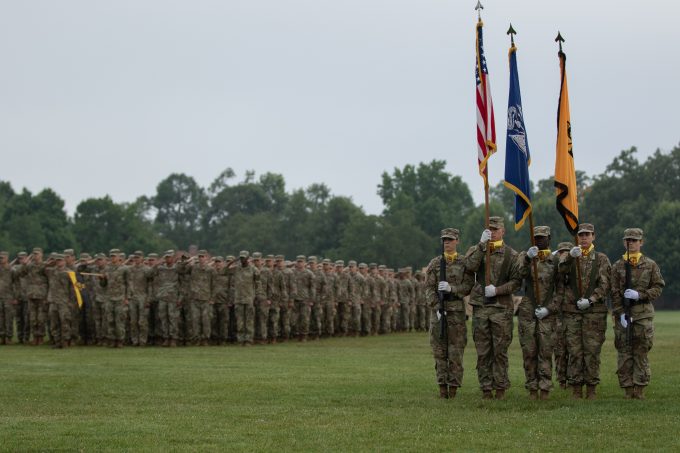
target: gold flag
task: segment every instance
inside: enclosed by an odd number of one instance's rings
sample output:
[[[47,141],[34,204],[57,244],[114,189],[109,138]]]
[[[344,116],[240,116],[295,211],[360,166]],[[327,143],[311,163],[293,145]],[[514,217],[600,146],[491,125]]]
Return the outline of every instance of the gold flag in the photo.
[[[578,224],[578,211],[577,188],[572,143],[570,115],[566,71],[566,55],[560,50],[559,54],[561,78],[561,86],[558,109],[557,124],[558,131],[557,136],[555,173],[556,201],[557,208],[564,220],[565,225],[572,235],[577,234]]]
[[[83,283],[78,282],[76,276],[75,272],[69,270],[68,274],[73,286],[79,308],[82,308],[83,302],[81,291],[84,287]]]

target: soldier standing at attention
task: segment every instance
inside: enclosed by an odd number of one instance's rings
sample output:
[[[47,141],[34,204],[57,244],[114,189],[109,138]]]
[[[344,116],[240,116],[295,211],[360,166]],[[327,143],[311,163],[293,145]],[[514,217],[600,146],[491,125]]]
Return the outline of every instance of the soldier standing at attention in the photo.
[[[525,294],[522,298],[518,308],[518,329],[526,381],[524,386],[529,392],[529,399],[534,400],[539,399],[539,390],[541,400],[547,400],[552,389],[552,360],[556,320],[559,310],[559,298],[555,297],[555,282],[558,277],[557,269],[558,259],[552,253],[550,249],[550,228],[546,226],[536,226],[533,232],[535,244],[525,252],[521,252],[518,257],[520,269],[520,274],[524,281]],[[538,294],[535,293],[535,278],[538,282]],[[534,261],[536,265],[537,277],[534,273]]]
[[[129,288],[130,286],[129,306],[130,324],[131,330],[130,335],[132,346],[146,346],[149,334],[149,308],[150,304],[149,295],[151,271],[143,262],[143,252],[137,251],[132,254],[131,258],[132,264],[129,268]]]
[[[399,324],[400,322],[399,330],[405,332],[409,332],[411,329],[410,321],[411,317],[410,311],[410,307],[414,302],[412,299],[413,292],[414,293],[408,270],[408,268],[399,269],[398,291],[399,311]]]
[[[122,348],[123,346],[126,334],[126,322],[129,300],[129,279],[128,266],[122,265],[121,252],[117,249],[113,249],[109,251],[110,262],[103,272],[104,275],[100,279],[101,286],[106,287],[105,310],[105,316],[107,332],[107,337],[110,341],[110,345],[116,348]]]
[[[359,263],[359,272],[363,278],[363,288],[360,295],[361,313],[360,323],[361,327],[360,332],[361,336],[366,336],[370,334],[371,324],[371,316],[374,280],[368,272],[368,267],[366,263]]]
[[[28,311],[27,284],[27,280],[25,275],[19,273],[27,261],[27,253],[22,251],[17,254],[16,264],[12,267],[15,274],[17,295],[16,315],[16,323],[17,339],[20,344],[26,344],[30,341],[29,315]]]
[[[316,256],[310,256],[307,258],[309,265],[309,269],[314,275],[315,296],[312,301],[310,327],[311,339],[319,339],[323,333],[322,329],[324,313],[324,304],[322,300],[327,284],[325,273],[318,267],[318,260]]]
[[[50,321],[52,340],[52,348],[56,349],[61,348],[67,348],[71,346],[71,320],[72,310],[71,308],[74,298],[73,286],[67,272],[63,255],[59,254],[54,254],[54,260],[49,262],[48,281],[49,292],[48,296]]]
[[[522,285],[517,260],[517,252],[503,242],[503,237],[505,232],[503,218],[494,216],[489,218],[489,229],[483,231],[479,244],[470,248],[466,255],[466,264],[469,270],[476,273],[476,283],[472,291],[470,302],[473,308],[473,337],[477,353],[477,372],[483,399],[493,399],[492,391],[495,391],[495,399],[504,400],[506,390],[510,387],[508,372],[508,349],[512,341],[514,305],[512,295]],[[490,268],[489,285],[486,285],[486,251],[488,247],[490,252],[489,270]]]
[[[335,295],[337,282],[337,278],[332,261],[327,258],[322,261],[322,270],[324,274],[326,282],[324,286],[324,290],[320,297],[320,300],[323,305],[323,336],[327,338],[334,336],[335,330],[335,318],[337,315],[337,305],[335,301]]]
[[[611,279],[612,303],[614,317],[615,345],[618,353],[617,362],[617,373],[620,387],[624,389],[626,399],[644,399],[644,389],[650,382],[651,373],[647,354],[652,348],[654,333],[653,319],[654,315],[653,302],[660,296],[665,284],[658,265],[651,259],[643,255],[641,251],[643,244],[643,231],[638,228],[625,229],[623,239],[626,252],[613,266]],[[624,303],[629,305],[628,311]]]
[[[554,354],[555,370],[556,378],[562,389],[567,389],[567,369],[568,357],[566,343],[564,320],[564,304],[566,304],[566,295],[569,284],[567,275],[558,274],[555,281],[555,296],[557,299],[556,303],[559,308],[559,312],[556,318]],[[555,258],[558,263],[561,258],[565,257],[574,246],[571,242],[563,242],[558,245],[558,249],[555,253]]]
[[[239,262],[230,266],[232,273],[232,282],[234,290],[234,297],[237,337],[237,341],[243,346],[249,346],[253,344],[254,334],[254,302],[256,295],[261,294],[259,271],[249,262],[249,251],[241,251],[239,254]]]
[[[14,332],[14,323],[17,305],[16,276],[15,272],[9,264],[9,253],[1,250],[0,255],[0,345],[11,344]]]
[[[361,309],[363,301],[363,296],[365,281],[358,269],[357,262],[353,260],[348,261],[349,272],[349,276],[351,283],[349,296],[351,325],[350,329],[353,336],[358,336],[361,331]]]
[[[606,255],[594,250],[595,231],[593,224],[579,224],[578,235],[579,246],[573,248],[559,263],[559,272],[569,276],[570,290],[563,306],[567,346],[569,356],[568,371],[568,381],[572,388],[574,400],[583,398],[583,385],[587,386],[586,398],[591,400],[596,398],[596,387],[600,381],[600,356],[605,337],[608,309],[605,302],[610,289],[611,264]],[[581,282],[579,283],[577,266],[580,267]]]
[[[344,260],[336,260],[335,265],[336,284],[335,291],[335,299],[337,306],[337,327],[335,330],[337,336],[347,336],[349,329],[349,320],[351,316],[351,304],[350,295],[352,291],[352,281],[349,276],[349,273],[344,270]]]
[[[257,295],[254,302],[255,312],[255,342],[258,344],[264,344],[267,340],[267,323],[269,311],[269,307],[271,304],[271,274],[268,268],[264,266],[261,252],[254,252],[252,255],[252,264],[256,267],[260,274],[260,283],[262,290],[262,295]]]
[[[214,279],[214,296],[213,315],[211,332],[211,336],[214,340],[216,344],[223,346],[227,344],[229,323],[229,297],[230,275],[225,266],[224,258],[220,256],[215,256],[214,261],[215,276]]]
[[[192,258],[189,264],[183,260],[180,264],[179,269],[181,274],[187,275],[189,284],[188,296],[191,313],[187,320],[191,323],[191,328],[186,330],[194,336],[190,340],[192,344],[197,344],[203,346],[207,346],[211,335],[211,312],[214,301],[214,286],[215,270],[208,264],[208,252],[205,250],[199,250],[197,254],[197,262]]]
[[[316,290],[314,281],[315,275],[305,266],[306,258],[304,255],[298,255],[296,259],[295,270],[294,269],[295,277],[296,291],[293,295],[295,303],[296,322],[297,328],[298,340],[302,342],[306,341],[309,331],[311,308],[313,301],[316,297]]]
[[[272,296],[268,317],[268,342],[275,345],[280,335],[280,324],[281,310],[287,310],[287,306],[289,298],[286,283],[286,278],[284,272],[284,262],[285,258],[282,254],[274,257],[271,269],[272,277]]]
[[[454,398],[463,381],[463,356],[465,347],[467,343],[467,331],[465,305],[463,298],[469,294],[474,284],[474,274],[466,270],[464,258],[458,255],[457,248],[460,235],[459,230],[452,228],[447,228],[441,231],[441,239],[444,245],[444,256],[446,260],[446,280],[439,281],[442,256],[438,256],[432,259],[427,268],[425,278],[424,296],[432,312],[430,330],[430,342],[435,362],[435,372],[440,391],[440,399]],[[444,296],[447,326],[446,339],[440,338],[440,330],[439,291]]]
[[[179,280],[177,270],[175,266],[175,250],[169,250],[164,253],[162,262],[152,269],[153,282],[152,284],[156,290],[156,295],[160,328],[163,341],[162,346],[167,347],[176,347],[179,336],[178,328],[179,310],[181,303],[181,298],[179,290]]]

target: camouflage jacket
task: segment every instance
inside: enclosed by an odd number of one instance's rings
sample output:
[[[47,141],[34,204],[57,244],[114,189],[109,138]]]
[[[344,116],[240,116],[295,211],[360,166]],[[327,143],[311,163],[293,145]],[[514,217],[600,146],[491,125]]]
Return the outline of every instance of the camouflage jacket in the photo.
[[[294,295],[297,291],[296,281],[293,269],[286,268],[283,272],[285,279],[286,289],[289,302],[294,299]]]
[[[234,267],[230,267],[232,278],[232,286],[234,290],[234,303],[241,304],[251,305],[255,302],[255,297],[262,294],[260,282],[260,273],[256,267],[251,264],[243,266],[239,263]]]
[[[49,293],[48,296],[48,302],[52,304],[69,304],[75,300],[75,294],[73,289],[73,285],[66,269],[62,270],[59,270],[55,268],[48,268],[47,272],[48,278]]]
[[[311,301],[316,299],[315,276],[310,270],[306,269],[299,270],[295,268],[294,275],[296,290],[292,295],[294,300],[303,301]]]
[[[350,299],[350,295],[352,291],[352,281],[350,278],[349,272],[343,271],[336,273],[335,290],[335,301],[338,303],[347,303]]]
[[[112,301],[122,301],[128,299],[130,292],[128,267],[124,265],[114,265],[110,264],[105,267],[103,272],[104,278],[100,279],[100,285],[106,287],[106,298]]]
[[[16,274],[14,270],[8,266],[4,267],[0,267],[0,300],[14,300],[18,298],[18,293],[16,283]]]
[[[214,300],[216,304],[228,303],[232,302],[230,287],[231,287],[231,272],[225,267],[220,270],[215,269],[215,274],[213,282],[214,294]]]
[[[479,244],[469,249],[465,257],[467,269],[476,274],[476,282],[471,293],[470,305],[483,306],[503,307],[514,310],[512,295],[521,287],[521,278],[517,258],[517,252],[506,244],[493,250],[490,255],[490,283],[496,287],[496,296],[487,301],[484,294],[485,282],[486,245]]]
[[[532,261],[528,257],[526,251],[522,251],[518,256],[518,261],[520,270],[520,274],[523,280],[524,294],[518,308],[518,315],[527,318],[533,318],[535,309],[540,306],[547,308],[550,315],[558,313],[560,309],[561,298],[556,296],[555,288],[556,282],[560,277],[557,271],[559,258],[551,254],[544,258],[536,258],[538,274],[539,296],[536,301],[534,286],[534,278]]]
[[[349,298],[353,304],[359,304],[363,303],[364,299],[366,280],[360,272],[356,272],[353,274],[349,272],[349,277],[351,282]]]
[[[189,287],[185,295],[195,301],[211,301],[214,297],[214,286],[215,270],[207,264],[203,265],[196,263],[190,265],[182,262],[176,266],[182,282],[183,275],[186,280],[185,284]]]
[[[446,264],[446,281],[452,286],[452,292],[445,295],[446,307],[446,311],[465,311],[465,305],[463,298],[469,294],[474,284],[474,274],[466,269],[464,258],[459,255],[450,263]],[[435,310],[439,305],[439,297],[438,290],[441,256],[437,256],[431,260],[427,267],[424,291],[424,297],[427,305]]]
[[[168,302],[176,302],[180,300],[179,285],[179,277],[175,265],[169,266],[164,262],[153,268],[151,273],[152,279],[152,286],[155,292],[155,300],[162,300]]]
[[[398,281],[394,278],[389,278],[387,282],[387,302],[392,305],[398,304]]]
[[[411,280],[404,278],[397,281],[397,297],[399,304],[403,305],[407,305],[413,303],[414,289]]]
[[[637,265],[631,267],[631,289],[635,290],[639,293],[639,297],[638,301],[634,302],[631,308],[631,316],[633,320],[640,319],[650,318],[654,316],[654,311],[653,302],[660,296],[665,285],[660,269],[656,262],[642,254]],[[620,259],[612,266],[611,279],[611,286],[612,306],[614,314],[618,316],[624,313],[623,296],[625,289],[625,268],[626,260]]]
[[[321,269],[317,269],[314,273],[315,277],[314,279],[315,285],[315,295],[316,293],[315,301],[320,302],[324,299],[324,295],[327,291],[327,281],[325,273]]]
[[[30,299],[46,299],[48,291],[48,278],[45,264],[28,263],[21,266],[17,272],[26,279],[26,297]]]
[[[273,294],[274,290],[273,285],[274,285],[273,278],[273,271],[266,267],[267,266],[263,266],[259,269],[260,273],[260,281],[262,294],[261,297],[262,300],[267,300],[271,301],[273,298]]]
[[[286,282],[286,276],[282,270],[278,269],[274,269],[272,276],[272,300],[278,302],[287,302],[289,299],[287,287]]]
[[[320,297],[320,301],[327,303],[335,303],[335,294],[337,282],[337,276],[334,272],[330,271],[325,273],[325,277],[326,283],[324,286],[324,290]]]
[[[130,299],[142,300],[146,300],[149,296],[150,291],[151,269],[144,265],[136,265],[128,267],[129,289],[129,295]]]
[[[593,250],[588,256],[582,256],[576,259],[572,257],[567,253],[559,260],[558,269],[560,273],[569,275],[569,281],[570,289],[567,293],[570,298],[563,303],[562,310],[565,312],[576,312],[585,313],[596,312],[600,313],[608,311],[606,300],[609,294],[610,288],[611,265],[609,260],[605,254]],[[577,264],[581,266],[581,278],[583,293],[581,297],[588,299],[592,302],[592,307],[582,311],[577,308],[576,303],[580,298],[579,296],[577,272],[576,268]]]

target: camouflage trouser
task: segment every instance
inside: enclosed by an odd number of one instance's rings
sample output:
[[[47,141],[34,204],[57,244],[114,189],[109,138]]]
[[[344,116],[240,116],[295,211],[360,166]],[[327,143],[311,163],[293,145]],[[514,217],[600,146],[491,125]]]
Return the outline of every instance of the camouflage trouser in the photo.
[[[352,307],[350,301],[344,302],[338,302],[338,332],[345,334],[349,332],[349,323],[351,316],[351,311]]]
[[[20,343],[27,343],[30,338],[30,326],[29,322],[28,301],[26,300],[19,300],[18,304],[16,308],[16,316],[17,336]]]
[[[434,315],[429,329],[431,345],[435,362],[435,371],[438,385],[447,385],[453,387],[458,387],[462,386],[463,378],[463,358],[464,352],[467,342],[467,334],[466,317],[464,311],[447,311],[448,361],[447,360],[447,345],[444,341],[440,339],[440,320]]]
[[[334,302],[323,302],[324,307],[323,328],[322,332],[327,336],[333,336],[335,331],[335,319],[337,311]]]
[[[83,305],[80,311],[80,327],[81,337],[86,344],[90,344],[94,343],[96,331],[95,326],[95,321],[93,315],[93,310],[94,296],[88,293],[86,298],[85,296],[83,300]]]
[[[255,300],[255,338],[257,339],[266,340],[268,337],[268,324],[269,310],[270,304],[268,304],[266,300]]]
[[[96,340],[100,341],[106,338],[106,331],[104,319],[104,302],[99,298],[95,298],[93,302],[92,315],[94,319],[95,329],[95,336]]]
[[[148,331],[149,307],[146,298],[130,298],[129,305],[130,331],[131,343],[134,345],[138,345],[143,346],[147,344],[149,329]]]
[[[154,344],[156,339],[161,337],[160,331],[160,327],[158,317],[158,302],[154,300],[150,300],[147,321],[148,329],[149,341]]]
[[[280,316],[280,302],[276,301],[272,301],[272,302],[268,309],[267,323],[268,335],[268,339],[274,339],[278,338],[279,334]]]
[[[191,327],[192,341],[201,340],[206,340],[210,339],[211,331],[211,319],[212,305],[206,300],[192,300],[190,304],[191,310],[191,317],[190,315]]]
[[[71,333],[70,329],[71,325],[71,316],[72,312],[70,302],[53,303],[55,302],[49,304],[48,314],[49,314],[53,344],[57,345],[63,342],[71,340]]]
[[[297,316],[296,320],[297,330],[297,335],[308,335],[310,322],[311,308],[308,302],[303,300],[295,300],[295,312]]]
[[[646,318],[645,319],[633,320],[632,326],[628,327],[633,329],[632,340],[632,345],[626,344],[626,331],[620,324],[619,319],[614,323],[615,339],[615,346],[617,350],[617,373],[620,387],[645,386],[649,384],[651,376],[651,371],[648,359],[648,353],[651,349],[653,345],[654,331],[653,318]]]
[[[237,336],[237,341],[240,343],[252,343],[254,336],[254,321],[255,309],[253,303],[237,303],[235,306],[236,330]]]
[[[225,302],[216,302],[212,307],[212,314],[211,337],[220,344],[226,343],[228,339],[228,333],[230,317],[230,306]]]
[[[323,332],[322,327],[323,323],[324,311],[324,305],[319,301],[315,301],[311,308],[310,331],[311,334],[321,336]]]
[[[289,309],[290,313],[289,319],[290,329],[290,336],[297,336],[299,332],[298,331],[299,328],[298,323],[299,313],[297,301],[293,301],[293,306]]]
[[[280,332],[282,337],[286,339],[290,338],[291,334],[291,309],[287,301],[284,301],[279,304]]]
[[[29,310],[30,332],[34,339],[38,338],[42,339],[45,335],[45,323],[47,318],[48,308],[47,302],[43,299],[29,299]]]
[[[600,357],[602,345],[604,343],[607,320],[607,313],[589,313],[585,314],[566,312],[564,316],[567,351],[569,356],[568,361],[567,375],[568,383],[572,385],[597,385],[600,381]]]
[[[178,321],[179,319],[179,308],[177,305],[177,300],[161,300],[158,301],[158,312],[161,335],[164,340],[179,340],[179,335]]]
[[[351,325],[350,329],[353,333],[358,334],[361,332],[361,322],[362,306],[361,302],[351,303],[350,311]]]
[[[200,333],[200,309],[198,305],[198,301],[193,299],[184,298],[180,313],[181,311],[180,326],[180,339],[184,339],[186,343],[198,342]]]
[[[9,300],[0,300],[0,338],[12,339],[14,335],[14,322],[16,315],[17,305],[13,303]]]
[[[390,303],[386,303],[381,306],[381,312],[380,333],[386,334],[392,332],[392,307]]]
[[[417,316],[417,306],[412,302],[409,306],[409,329],[407,330],[411,331],[415,330],[417,326],[416,324]]]
[[[428,322],[427,307],[424,305],[420,304],[416,306],[417,313],[416,311],[416,326],[417,330],[425,331],[428,325],[427,320]]]
[[[106,299],[105,304],[105,323],[107,330],[106,338],[113,340],[122,341],[125,339],[126,331],[126,322],[128,311],[128,306],[124,304],[124,301],[120,300],[115,300]]]
[[[400,330],[407,332],[411,330],[411,323],[410,325],[411,317],[411,308],[410,304],[400,304],[400,320],[399,318],[400,326]]]
[[[371,305],[371,334],[376,334],[380,331],[381,317],[381,307],[378,302]]]
[[[550,391],[552,387],[552,356],[554,348],[555,322],[555,316],[549,316],[539,321],[532,313],[521,313],[518,319],[518,333],[522,352],[525,377],[525,388],[529,390],[539,390]]]
[[[370,334],[371,329],[372,313],[372,308],[369,302],[364,302],[361,306],[361,318],[360,323],[361,327],[360,331],[362,335],[366,335]]]
[[[401,316],[401,309],[400,305],[397,303],[392,306],[391,317],[390,324],[391,322],[391,329],[394,333],[400,330],[399,320]]]
[[[70,302],[71,316],[71,324],[70,328],[71,332],[71,339],[74,341],[79,341],[80,337],[81,311],[76,301]]]
[[[477,370],[480,387],[483,391],[510,388],[510,383],[508,372],[508,349],[512,341],[513,331],[513,313],[512,309],[487,306],[473,306],[473,337],[477,353]]]
[[[554,357],[556,378],[559,383],[567,383],[567,369],[568,357],[566,345],[565,328],[562,313],[556,316],[555,328],[554,349]]]

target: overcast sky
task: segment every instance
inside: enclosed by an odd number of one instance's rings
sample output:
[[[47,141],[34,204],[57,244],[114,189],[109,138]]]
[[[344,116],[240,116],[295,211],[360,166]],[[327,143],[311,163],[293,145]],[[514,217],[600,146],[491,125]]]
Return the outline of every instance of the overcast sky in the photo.
[[[0,179],[35,192],[50,186],[65,199],[69,214],[85,198],[109,195],[119,203],[155,193],[155,186],[172,172],[185,172],[206,187],[225,167],[233,167],[240,180],[246,170],[283,173],[289,190],[324,181],[335,194],[350,196],[370,214],[383,209],[376,190],[382,171],[433,159],[446,159],[449,172],[462,175],[479,203],[484,197],[476,165],[474,90],[475,0],[72,0],[0,1]],[[600,173],[620,150],[637,146],[643,159],[658,148],[668,151],[680,142],[680,26],[680,3],[669,0],[560,0],[527,1],[485,0],[485,44],[495,108],[499,149],[489,165],[492,185],[503,179],[508,78],[508,22],[517,30],[518,59],[525,120],[533,162],[530,172],[534,182],[553,174],[559,73],[555,36],[559,28],[565,38],[576,168],[591,174]]]

